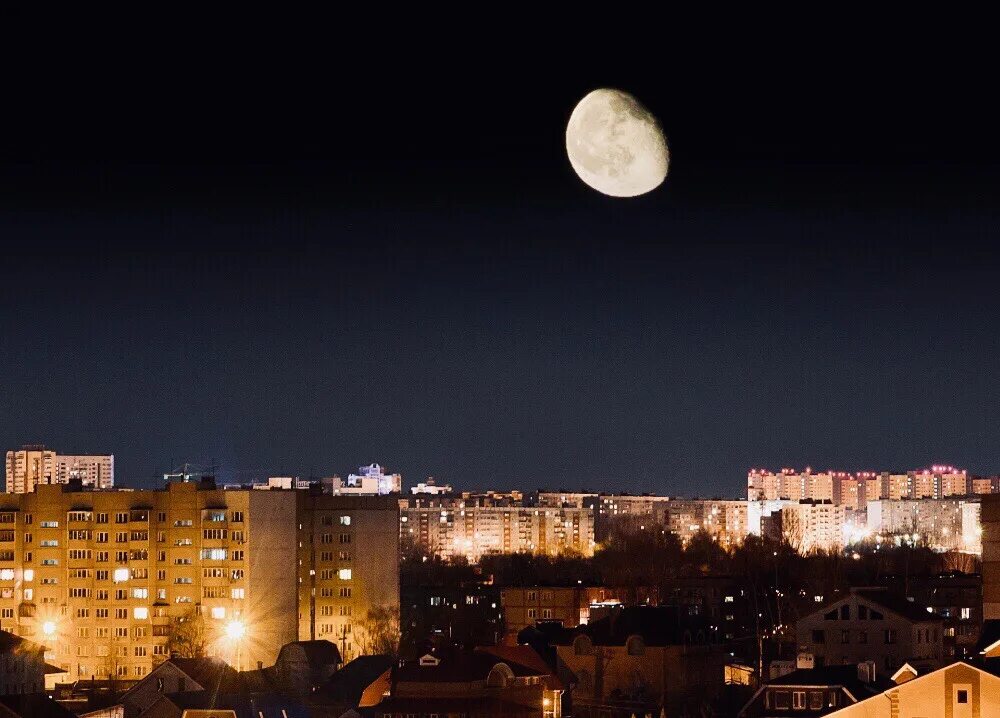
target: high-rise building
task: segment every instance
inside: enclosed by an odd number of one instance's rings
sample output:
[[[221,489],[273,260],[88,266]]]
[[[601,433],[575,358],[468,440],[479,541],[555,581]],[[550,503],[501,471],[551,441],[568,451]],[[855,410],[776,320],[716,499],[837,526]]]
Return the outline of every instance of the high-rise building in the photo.
[[[665,527],[686,543],[699,532],[706,532],[724,546],[734,546],[740,544],[748,533],[748,502],[733,500],[672,499],[655,505],[656,520],[655,525]]]
[[[102,489],[112,488],[114,484],[114,456],[109,454],[85,455],[63,455],[42,445],[25,445],[19,450],[11,450],[6,453],[6,492],[11,493],[27,493],[33,491],[36,485],[59,483],[64,484],[77,479],[86,487]]]
[[[482,499],[446,498],[403,500],[399,528],[401,544],[407,548],[446,558],[463,556],[473,562],[490,553],[526,553],[553,555],[574,552],[588,557],[594,554],[594,512],[588,508],[560,508],[532,507]]]
[[[975,539],[977,532],[971,523],[977,518],[977,509],[965,507],[972,505],[978,506],[979,497],[970,499],[958,498],[936,499],[909,499],[868,501],[867,527],[871,534],[883,541],[900,540],[925,543],[936,549],[974,551],[976,544],[966,545],[965,538]]]
[[[829,501],[803,501],[789,503],[781,508],[781,524],[784,537],[794,548],[803,553],[818,550],[829,551],[841,548],[844,544],[843,532],[845,511],[844,507],[836,505]]]
[[[1000,621],[1000,494],[982,497],[981,510],[981,523],[983,594],[983,618],[987,621]]]
[[[99,489],[109,489],[114,487],[114,456],[110,454],[96,455],[66,455],[56,453],[54,467],[55,483],[68,483],[73,480],[80,480],[83,486]]]
[[[398,610],[398,505],[390,499],[325,496],[302,490],[221,490],[209,482],[175,482],[158,491],[83,491],[75,485],[38,485],[33,493],[0,495],[0,628],[45,644],[51,650],[46,659],[78,677],[111,676],[142,678],[178,644],[203,642],[210,653],[247,669],[272,664],[283,643],[319,637],[335,641],[348,659],[360,651],[367,612],[376,607]]]

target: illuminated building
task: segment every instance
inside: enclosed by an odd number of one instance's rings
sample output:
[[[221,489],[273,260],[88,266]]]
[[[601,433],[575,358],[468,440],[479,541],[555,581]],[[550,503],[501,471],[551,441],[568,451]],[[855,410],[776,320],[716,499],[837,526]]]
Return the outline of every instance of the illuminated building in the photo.
[[[39,484],[67,483],[72,480],[79,480],[83,486],[102,489],[112,488],[114,484],[114,456],[109,454],[87,455],[64,455],[40,445],[27,445],[19,449],[6,452],[6,492],[11,493],[25,493],[33,491],[35,486]]]
[[[384,495],[401,493],[402,481],[400,474],[385,474],[382,467],[378,464],[359,467],[359,474],[349,474],[346,480],[339,477],[332,477],[332,493],[339,495]]]
[[[530,507],[485,499],[440,498],[419,500],[411,499],[402,501],[399,529],[401,543],[404,547],[444,558],[463,556],[473,562],[490,553],[528,553],[550,555],[573,553],[590,556],[594,553],[594,515],[591,509]]]
[[[72,677],[106,676],[139,679],[168,655],[168,637],[197,629],[206,639],[210,653],[242,667],[273,664],[281,645],[300,639],[329,638],[347,657],[357,652],[354,637],[369,608],[383,605],[398,609],[398,506],[388,499],[315,495],[308,491],[222,490],[205,481],[169,483],[163,490],[121,491],[82,491],[71,485],[39,485],[33,493],[0,496],[0,628],[43,643],[52,650],[46,660],[67,670]]]
[[[453,486],[446,484],[438,485],[432,477],[429,477],[427,482],[421,482],[411,488],[411,494],[415,495],[419,494],[442,495],[453,493]]]
[[[921,542],[940,550],[975,550],[975,546],[966,546],[965,540],[979,533],[972,524],[976,519],[977,508],[964,508],[969,505],[977,506],[979,497],[971,499],[954,498],[940,499],[910,499],[869,501],[867,513],[867,527],[876,538],[885,541]]]
[[[816,550],[829,551],[841,548],[844,543],[843,528],[845,521],[845,508],[828,501],[803,501],[786,503],[780,510],[782,534],[789,544],[801,553],[806,553]]]
[[[748,501],[727,500],[673,499],[668,501],[659,503],[655,506],[656,518],[655,525],[664,526],[686,543],[697,533],[704,531],[724,546],[736,545],[742,542],[749,532],[748,521]]]

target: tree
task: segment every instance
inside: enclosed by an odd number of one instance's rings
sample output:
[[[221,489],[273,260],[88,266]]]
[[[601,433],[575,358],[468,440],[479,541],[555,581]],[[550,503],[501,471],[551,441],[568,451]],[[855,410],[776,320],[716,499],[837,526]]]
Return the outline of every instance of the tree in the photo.
[[[186,658],[199,658],[207,655],[208,643],[204,618],[198,610],[192,608],[181,616],[173,618],[167,643],[168,654]]]
[[[357,627],[355,638],[361,654],[366,655],[397,655],[399,650],[400,632],[400,619],[398,607],[379,606],[369,610],[363,620]]]

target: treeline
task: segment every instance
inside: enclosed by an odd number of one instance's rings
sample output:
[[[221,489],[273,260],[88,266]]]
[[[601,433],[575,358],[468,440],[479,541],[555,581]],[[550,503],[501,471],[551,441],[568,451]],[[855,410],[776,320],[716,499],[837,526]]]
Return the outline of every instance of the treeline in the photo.
[[[698,533],[685,546],[673,533],[637,530],[617,533],[602,544],[592,558],[570,553],[555,557],[523,553],[485,555],[476,566],[461,558],[448,561],[414,552],[406,554],[402,563],[402,581],[409,585],[445,585],[489,579],[499,586],[562,585],[584,584],[629,587],[668,585],[672,579],[701,576],[734,576],[765,585],[812,590],[819,594],[853,586],[878,585],[893,577],[925,576],[948,571],[978,572],[979,558],[968,554],[937,553],[924,546],[881,546],[863,545],[844,551],[818,552],[802,555],[788,544],[751,535],[739,546],[726,550],[707,533]]]

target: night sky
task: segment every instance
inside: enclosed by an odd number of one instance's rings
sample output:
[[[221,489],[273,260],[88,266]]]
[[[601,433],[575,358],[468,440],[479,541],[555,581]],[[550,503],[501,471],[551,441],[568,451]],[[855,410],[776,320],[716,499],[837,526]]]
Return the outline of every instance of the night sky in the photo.
[[[678,28],[647,52],[585,53],[566,37],[393,34],[345,25],[331,35],[302,18],[251,33],[131,34],[129,41],[63,44],[54,36],[24,59],[5,89],[0,141],[0,236],[5,242],[0,311],[0,446],[42,442],[64,452],[114,452],[119,484],[144,486],[181,461],[216,465],[225,481],[280,475],[330,475],[378,460],[412,484],[431,475],[462,488],[555,487],[695,495],[741,495],[749,466],[900,470],[947,462],[984,474],[999,473],[1000,353],[997,235],[1000,165],[988,48],[944,25],[921,32],[744,33],[697,35]],[[600,85],[631,91],[659,117],[671,147],[671,173],[658,191],[632,200],[603,197],[576,179],[565,156],[563,129],[576,100]]]

